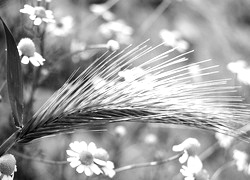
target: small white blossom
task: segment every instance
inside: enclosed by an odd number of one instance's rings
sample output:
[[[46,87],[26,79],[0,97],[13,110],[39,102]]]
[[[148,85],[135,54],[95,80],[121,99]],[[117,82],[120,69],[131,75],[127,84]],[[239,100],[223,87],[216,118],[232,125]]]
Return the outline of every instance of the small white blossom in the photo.
[[[238,61],[229,63],[227,66],[228,69],[233,73],[237,74],[237,79],[241,82],[245,84],[246,84],[250,85],[250,78],[249,80],[250,74],[250,68],[245,61],[241,60]]]
[[[144,139],[144,142],[147,144],[152,144],[150,145],[155,144],[156,144],[158,140],[157,136],[155,134],[149,133],[151,134],[147,134]]]
[[[144,77],[145,74],[146,76],[146,70],[145,72],[142,68],[138,67],[134,67],[136,68],[129,69],[122,71],[119,72],[118,75],[123,78],[124,78],[126,82],[132,82],[142,77]]]
[[[91,12],[92,12],[98,16],[103,16],[101,17],[107,21],[111,21],[115,19],[115,15],[111,12],[108,10],[108,6],[105,4],[94,4],[89,7]]]
[[[189,43],[186,41],[182,39],[181,34],[177,31],[170,31],[166,29],[162,29],[159,33],[160,38],[162,39],[165,45],[170,47],[172,48],[176,48],[180,53],[181,51],[181,53],[186,51],[189,47]]]
[[[198,149],[200,146],[200,144],[198,140],[194,138],[189,138],[187,139],[180,144],[178,145],[174,145],[172,149],[173,151],[178,152],[182,152],[182,151],[184,152],[182,156],[179,159],[180,163],[182,164],[186,162],[189,158],[193,156],[197,156],[196,154]]]
[[[3,180],[13,180],[14,176],[14,172],[18,171],[17,170],[16,165],[16,160],[14,156],[10,154],[6,154],[0,157],[0,179]]]
[[[238,150],[234,150],[233,153],[233,158],[235,161],[236,166],[238,171],[241,171],[245,173],[246,174],[250,175],[250,165],[248,161],[249,159],[248,155],[244,152]]]
[[[194,138],[188,138],[180,144],[178,145],[173,146],[173,151],[178,152],[182,152],[183,150],[183,154],[179,159],[180,164],[184,164],[186,161],[186,165],[182,165],[182,169],[180,169],[181,174],[183,175],[185,180],[207,180],[209,179],[209,175],[207,174],[206,170],[203,169],[203,165],[201,160],[200,159],[197,155],[197,151],[200,146],[200,144],[198,140]]]
[[[47,32],[56,36],[60,37],[64,37],[70,34],[71,33],[73,28],[74,22],[73,18],[70,16],[65,16],[55,23],[51,23],[47,25]]]
[[[124,137],[127,133],[127,131],[125,127],[121,125],[117,126],[114,128],[114,134],[118,137]]]
[[[71,149],[66,151],[69,156],[71,156],[66,160],[69,161],[72,168],[76,168],[77,173],[81,173],[85,172],[86,176],[91,176],[94,174],[98,175],[103,174],[110,177],[111,178],[115,175],[114,166],[113,162],[109,161],[108,160],[109,155],[108,155],[107,151],[101,148],[97,148],[95,144],[92,142],[87,145],[87,143],[83,141],[80,142],[76,141],[69,145]]]
[[[116,21],[112,21],[105,23],[103,23],[100,27],[99,25],[99,30],[101,34],[105,36],[106,38],[110,39],[114,37],[115,37],[114,39],[121,43],[126,44],[127,44],[131,43],[132,39],[131,38],[132,32],[133,34],[133,29],[124,22],[125,21],[119,20],[114,20]]]
[[[114,40],[109,40],[107,43],[107,49],[108,49],[112,51],[116,51],[120,49],[120,46],[118,42]]]
[[[35,44],[34,43],[31,39],[27,38],[22,38],[18,44],[17,49],[18,47],[19,54],[21,58],[21,62],[24,64],[28,64],[30,62],[35,66],[41,66],[45,60],[40,54],[36,52]]]
[[[34,21],[34,25],[38,26],[43,22],[49,23],[50,22],[55,22],[54,18],[53,13],[51,10],[47,10],[43,7],[41,6],[37,6],[33,7],[27,4],[25,4],[23,9],[20,9],[20,12],[26,14],[28,14],[30,19]]]
[[[180,169],[181,174],[185,177],[185,180],[195,180],[196,175],[197,175],[201,172],[203,165],[199,157],[197,156],[193,156],[189,157],[189,158],[187,162],[187,166],[183,165],[181,171]]]
[[[222,147],[226,149],[229,148],[232,143],[234,139],[232,136],[230,136],[220,133],[217,132],[216,134],[215,132],[215,136],[218,141],[219,145]]]

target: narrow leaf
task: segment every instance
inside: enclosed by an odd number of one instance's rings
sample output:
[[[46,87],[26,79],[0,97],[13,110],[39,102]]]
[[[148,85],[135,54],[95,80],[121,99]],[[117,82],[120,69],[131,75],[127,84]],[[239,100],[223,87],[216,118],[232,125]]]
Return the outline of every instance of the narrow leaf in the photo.
[[[7,69],[7,82],[9,98],[11,106],[15,124],[18,128],[22,126],[23,108],[23,83],[21,71],[21,62],[16,43],[12,34],[5,23],[1,17],[0,16],[0,20],[2,21],[4,27],[6,40],[7,48],[7,63],[6,61]]]

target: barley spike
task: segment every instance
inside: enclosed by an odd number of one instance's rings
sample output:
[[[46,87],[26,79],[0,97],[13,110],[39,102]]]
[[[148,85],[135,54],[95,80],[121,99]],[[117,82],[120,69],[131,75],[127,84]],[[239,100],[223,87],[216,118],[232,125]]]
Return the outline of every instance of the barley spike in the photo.
[[[158,50],[164,48],[163,44],[153,47],[149,46],[147,41],[135,47],[130,46],[119,52],[106,53],[98,59],[75,79],[71,77],[35,114],[22,129],[17,142],[20,143],[26,143],[36,139],[60,133],[64,133],[73,132],[77,129],[85,129],[96,130],[105,128],[107,124],[119,122],[134,122],[157,123],[183,125],[218,132],[225,133],[234,136],[242,136],[242,132],[238,129],[249,123],[250,112],[247,106],[243,102],[241,97],[235,95],[238,87],[234,87],[227,85],[228,79],[221,79],[207,80],[196,82],[192,79],[196,77],[211,77],[218,72],[216,66],[209,65],[211,60],[206,60],[190,64],[186,64],[189,59],[185,58],[186,53],[173,57],[169,56],[176,50],[172,49],[155,55]],[[202,66],[198,75],[191,75],[188,71],[189,67],[196,65]],[[142,63],[138,64],[143,59]]]

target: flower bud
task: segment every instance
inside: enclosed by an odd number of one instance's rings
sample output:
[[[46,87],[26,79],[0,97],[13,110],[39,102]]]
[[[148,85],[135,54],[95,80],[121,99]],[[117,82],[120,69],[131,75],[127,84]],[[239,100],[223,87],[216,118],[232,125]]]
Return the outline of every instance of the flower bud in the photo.
[[[95,154],[94,153],[94,157],[101,160],[106,161],[109,159],[109,155],[107,151],[106,150],[102,148],[98,148]]]
[[[107,48],[111,51],[115,51],[120,49],[120,46],[118,42],[114,40],[109,40],[107,43]]]
[[[4,174],[5,175],[11,176],[14,172],[16,168],[16,160],[14,156],[10,154],[6,154],[0,157],[0,173]]]
[[[124,137],[127,133],[127,131],[125,127],[121,125],[117,126],[116,126],[114,130],[114,134],[118,137]]]

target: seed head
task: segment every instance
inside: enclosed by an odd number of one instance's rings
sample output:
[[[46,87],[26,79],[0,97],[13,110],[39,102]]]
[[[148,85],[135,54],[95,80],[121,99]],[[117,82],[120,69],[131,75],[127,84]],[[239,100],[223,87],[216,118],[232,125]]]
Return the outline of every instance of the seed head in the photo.
[[[98,130],[105,128],[107,124],[119,122],[133,122],[156,123],[183,125],[222,133],[249,139],[238,128],[248,124],[250,112],[245,104],[242,103],[242,98],[234,95],[237,91],[236,87],[226,86],[228,79],[214,79],[213,74],[217,73],[217,66],[206,65],[212,60],[207,60],[186,65],[188,59],[184,57],[187,53],[171,58],[170,54],[174,49],[158,53],[164,48],[164,44],[154,47],[148,46],[144,43],[133,48],[130,46],[119,52],[108,52],[98,59],[76,78],[68,80],[40,109],[25,126],[20,134],[18,142],[28,142],[46,136],[64,132],[71,132],[79,128]],[[190,66],[199,66],[199,72],[197,76],[202,77],[201,81],[195,81],[194,76],[189,73]],[[203,76],[209,76],[211,80],[204,81]],[[137,64],[136,68],[133,64]]]

